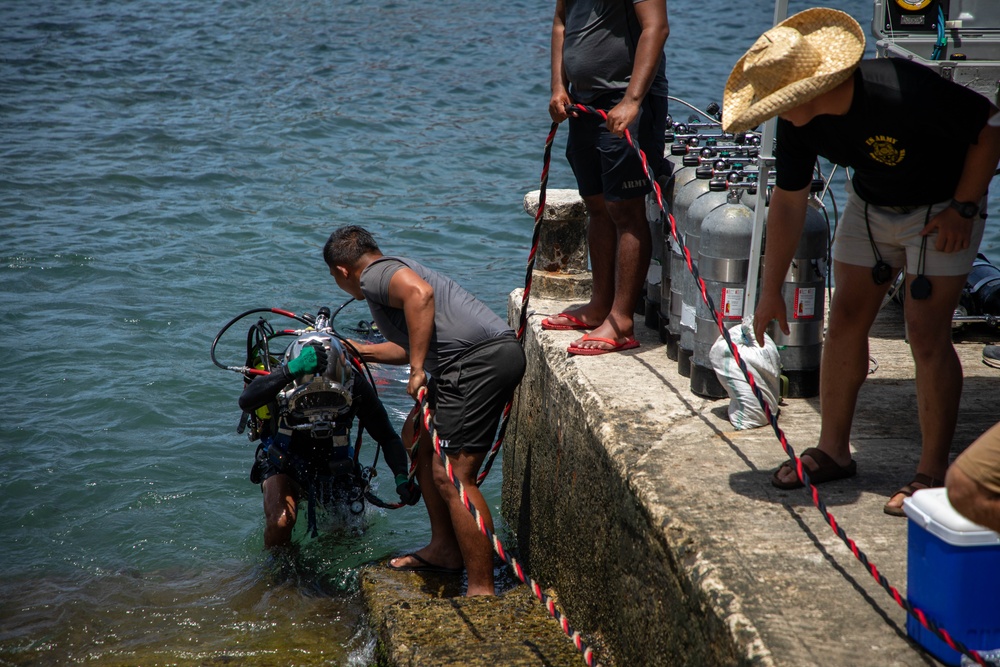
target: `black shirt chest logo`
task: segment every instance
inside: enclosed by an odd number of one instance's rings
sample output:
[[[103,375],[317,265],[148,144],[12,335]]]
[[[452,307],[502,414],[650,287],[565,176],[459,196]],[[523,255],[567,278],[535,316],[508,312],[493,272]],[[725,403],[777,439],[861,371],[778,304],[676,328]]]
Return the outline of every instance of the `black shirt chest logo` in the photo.
[[[898,145],[898,139],[887,135],[873,135],[866,140],[866,144],[869,150],[869,157],[879,163],[889,166],[897,166],[902,162],[906,154],[906,150]]]

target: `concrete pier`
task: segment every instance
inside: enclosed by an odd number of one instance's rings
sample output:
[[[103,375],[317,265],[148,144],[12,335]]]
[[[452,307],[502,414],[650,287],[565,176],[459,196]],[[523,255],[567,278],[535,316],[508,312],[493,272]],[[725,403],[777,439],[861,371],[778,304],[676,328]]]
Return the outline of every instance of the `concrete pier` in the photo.
[[[906,636],[906,615],[830,529],[805,490],[779,491],[769,483],[770,474],[786,457],[771,427],[737,432],[727,420],[728,401],[697,398],[666,355],[657,333],[636,322],[640,349],[594,357],[567,356],[566,347],[580,332],[541,331],[541,317],[572,307],[577,302],[532,298],[525,344],[528,364],[504,447],[503,516],[517,536],[518,555],[534,579],[555,589],[571,623],[607,648],[599,656],[607,665],[642,665],[931,665],[939,663]],[[913,477],[919,456],[913,365],[903,331],[900,305],[888,305],[871,333],[871,353],[878,365],[861,390],[852,436],[858,476],[817,487],[840,525],[905,597],[908,520],[887,515],[881,510],[889,495]],[[1000,418],[996,400],[1000,372],[981,363],[982,340],[956,343],[966,376],[953,456]],[[785,399],[779,421],[796,453],[816,444],[819,430],[818,399]],[[513,293],[508,318],[516,323],[522,294]]]
[[[581,332],[540,330],[541,319],[587,301],[591,287],[586,266],[586,216],[576,192],[554,192],[546,201],[524,344],[528,365],[512,413],[503,452],[502,515],[514,542],[505,540],[532,578],[557,597],[560,608],[605,666],[814,665],[897,667],[940,664],[906,635],[906,615],[829,527],[805,490],[781,491],[769,484],[772,471],[787,457],[771,427],[739,431],[728,422],[728,399],[710,400],[693,394],[653,328],[636,315],[638,349],[592,357],[567,355],[566,348]],[[373,569],[364,574],[362,588],[380,639],[379,665],[583,665],[582,657],[523,585],[491,600],[461,598],[460,583],[439,584],[416,575]],[[882,513],[889,495],[913,478],[920,453],[913,366],[899,304],[889,303],[877,319],[871,337],[872,372],[861,391],[851,437],[859,472],[855,478],[819,485],[819,493],[840,526],[905,598],[908,520]],[[953,457],[1000,418],[996,397],[1000,372],[981,363],[983,344],[1000,338],[1000,330],[981,328],[956,332],[956,346],[966,375]],[[779,424],[797,454],[816,443],[819,432],[819,398],[783,400]],[[518,323],[522,292],[518,289],[508,300],[508,322]],[[538,192],[525,196],[524,209],[534,216]]]

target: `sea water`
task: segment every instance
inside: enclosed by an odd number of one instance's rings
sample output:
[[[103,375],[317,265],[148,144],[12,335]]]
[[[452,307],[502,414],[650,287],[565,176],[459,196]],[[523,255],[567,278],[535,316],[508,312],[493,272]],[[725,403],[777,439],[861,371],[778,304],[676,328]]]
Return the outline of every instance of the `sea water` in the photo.
[[[335,226],[358,223],[372,229],[387,252],[406,254],[457,279],[501,315],[510,291],[522,285],[532,222],[521,206],[523,194],[537,188],[548,118],[551,3],[517,0],[502,3],[317,0],[192,2],[177,0],[0,2],[0,324],[5,355],[0,447],[0,662],[7,664],[195,664],[226,659],[262,664],[368,664],[372,641],[357,597],[358,568],[424,545],[428,534],[423,506],[388,511],[369,508],[363,518],[344,522],[328,517],[317,540],[296,532],[297,548],[274,556],[262,551],[261,491],[247,479],[255,445],[236,433],[241,378],[210,363],[211,339],[229,319],[250,308],[283,308],[303,314],[344,302],[321,259],[321,246]],[[773,19],[770,3],[705,2],[670,2],[671,33],[667,49],[671,93],[701,108],[720,99],[729,68]],[[404,372],[385,370],[379,389],[397,426],[410,408]],[[573,188],[561,130],[555,142],[550,187]],[[224,362],[242,364],[244,328],[219,343]],[[845,9],[868,27],[870,0],[821,3]],[[501,468],[497,466],[483,487],[498,519]],[[344,327],[367,319],[362,303],[346,306],[336,321]],[[382,464],[375,493],[391,500],[390,476]],[[996,249],[998,234],[990,229],[983,250]],[[795,0],[790,13],[810,6]]]

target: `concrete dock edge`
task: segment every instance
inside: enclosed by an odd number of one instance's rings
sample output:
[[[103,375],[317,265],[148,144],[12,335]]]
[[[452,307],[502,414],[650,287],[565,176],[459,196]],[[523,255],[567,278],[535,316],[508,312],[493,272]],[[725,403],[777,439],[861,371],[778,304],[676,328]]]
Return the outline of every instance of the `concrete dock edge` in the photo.
[[[737,432],[727,420],[728,399],[712,401],[692,394],[654,332],[636,323],[640,349],[594,357],[567,356],[566,348],[581,332],[541,331],[541,316],[571,308],[574,303],[532,298],[525,340],[528,370],[518,394],[503,451],[503,518],[516,537],[517,552],[532,578],[556,590],[572,624],[606,646],[605,665],[932,665],[938,663],[905,634],[906,615],[829,527],[804,490],[781,491],[769,485],[770,472],[786,457],[770,427]],[[888,306],[873,329],[871,352],[880,364],[862,390],[852,436],[859,476],[819,487],[829,508],[885,576],[906,595],[907,521],[881,512],[889,494],[911,478],[919,455],[912,363],[902,327],[901,308]],[[953,456],[996,421],[996,370],[981,364],[982,342],[957,345],[965,372],[965,386]],[[815,444],[819,428],[818,399],[785,399],[780,423],[797,453]],[[521,291],[510,297],[508,321],[517,322]]]

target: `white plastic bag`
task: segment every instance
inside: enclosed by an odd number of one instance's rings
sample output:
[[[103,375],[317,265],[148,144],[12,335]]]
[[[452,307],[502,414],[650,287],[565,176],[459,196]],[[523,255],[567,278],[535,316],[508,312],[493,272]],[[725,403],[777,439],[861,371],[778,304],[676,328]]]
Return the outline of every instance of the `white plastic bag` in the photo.
[[[736,429],[741,430],[759,427],[769,423],[763,409],[736,361],[726,341],[721,335],[710,350],[710,362],[720,382],[726,390],[730,398],[728,413],[730,421]],[[780,357],[774,341],[766,334],[763,348],[757,344],[753,331],[752,318],[746,318],[742,323],[731,327],[728,331],[748,369],[754,377],[755,383],[763,395],[772,413],[778,415],[780,398]]]

